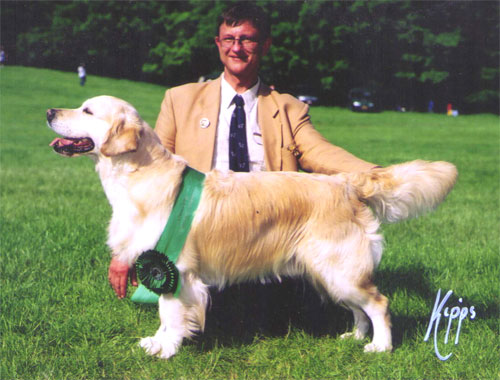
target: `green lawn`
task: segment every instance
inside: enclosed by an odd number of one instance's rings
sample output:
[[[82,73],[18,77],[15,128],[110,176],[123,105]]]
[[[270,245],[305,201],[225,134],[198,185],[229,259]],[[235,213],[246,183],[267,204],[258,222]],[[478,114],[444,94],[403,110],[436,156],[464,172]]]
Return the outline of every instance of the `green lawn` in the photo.
[[[304,282],[285,281],[284,285],[232,287],[221,294],[213,293],[205,334],[185,343],[176,356],[166,362],[146,356],[138,345],[139,338],[153,334],[158,326],[157,308],[116,299],[107,283],[108,251],[104,241],[111,211],[89,158],[66,159],[56,155],[48,145],[56,135],[46,127],[45,110],[51,107],[76,107],[88,97],[105,94],[119,96],[134,104],[144,118],[154,126],[164,91],[160,86],[90,76],[84,89],[79,86],[77,74],[18,67],[0,68],[0,202],[1,250],[0,379],[407,379],[499,379],[499,373],[499,190],[499,117],[494,115],[475,115],[453,118],[446,115],[386,112],[371,115],[355,114],[340,108],[312,107],[311,112],[314,124],[328,139],[365,159],[383,165],[416,159],[452,161],[459,169],[459,179],[455,189],[435,213],[403,223],[383,226],[387,246],[375,282],[390,300],[395,348],[392,354],[363,354],[363,342],[339,339],[339,335],[352,327],[352,315],[336,305],[323,305]],[[458,321],[453,322],[448,345],[443,343],[447,322],[440,323],[438,346],[441,354],[454,353],[449,360],[442,362],[435,356],[433,340],[423,342],[438,289],[454,291],[446,306],[474,306],[477,316],[462,322],[459,344],[453,345]]]

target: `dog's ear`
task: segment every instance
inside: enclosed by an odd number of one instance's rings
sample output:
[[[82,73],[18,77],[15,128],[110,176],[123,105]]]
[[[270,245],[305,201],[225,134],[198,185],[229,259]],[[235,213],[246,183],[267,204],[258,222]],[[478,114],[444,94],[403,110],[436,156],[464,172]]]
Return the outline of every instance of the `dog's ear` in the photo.
[[[139,117],[129,117],[123,109],[114,119],[113,124],[106,136],[105,140],[100,149],[102,154],[109,157],[119,155],[124,153],[136,151],[138,147],[140,134],[139,121]]]

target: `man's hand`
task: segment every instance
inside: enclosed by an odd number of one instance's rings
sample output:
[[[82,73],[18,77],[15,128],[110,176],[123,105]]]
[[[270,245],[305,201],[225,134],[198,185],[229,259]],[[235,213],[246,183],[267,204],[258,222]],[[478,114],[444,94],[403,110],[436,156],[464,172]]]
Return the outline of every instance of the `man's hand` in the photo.
[[[118,298],[122,299],[126,296],[127,290],[127,286],[129,275],[130,277],[130,281],[133,286],[138,286],[135,268],[134,266],[130,267],[129,268],[128,264],[118,260],[116,257],[113,257],[111,261],[108,274],[108,278],[111,286],[115,292]]]

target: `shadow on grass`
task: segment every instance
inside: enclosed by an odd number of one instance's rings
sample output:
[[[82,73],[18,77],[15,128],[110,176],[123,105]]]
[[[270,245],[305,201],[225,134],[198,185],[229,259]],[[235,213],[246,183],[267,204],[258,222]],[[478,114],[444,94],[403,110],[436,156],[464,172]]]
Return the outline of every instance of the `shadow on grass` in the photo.
[[[221,292],[211,291],[211,304],[207,313],[205,332],[195,340],[209,349],[215,344],[243,345],[253,342],[256,336],[277,337],[288,335],[289,328],[302,330],[313,336],[335,335],[346,331],[350,326],[352,317],[350,311],[330,302],[323,302],[313,287],[306,282],[301,280],[283,279],[282,283],[273,283],[265,285],[255,284],[244,284],[232,286]]]
[[[220,292],[211,291],[211,304],[207,312],[205,331],[195,339],[195,344],[206,349],[212,348],[217,344],[237,346],[251,344],[257,336],[274,337],[286,336],[290,328],[301,330],[315,337],[329,335],[335,337],[353,328],[353,317],[350,311],[330,301],[323,302],[314,288],[305,280],[284,279],[281,283],[273,283],[265,285],[255,284],[244,284],[232,286]],[[376,283],[382,293],[390,299],[392,294],[404,288],[409,297],[417,295],[425,298],[430,297],[429,302],[433,302],[434,290],[430,288],[424,268],[413,267],[402,269],[381,271],[377,273]],[[407,315],[392,315],[393,346],[396,348],[402,344],[403,339],[411,339],[419,327],[427,323],[427,318]]]

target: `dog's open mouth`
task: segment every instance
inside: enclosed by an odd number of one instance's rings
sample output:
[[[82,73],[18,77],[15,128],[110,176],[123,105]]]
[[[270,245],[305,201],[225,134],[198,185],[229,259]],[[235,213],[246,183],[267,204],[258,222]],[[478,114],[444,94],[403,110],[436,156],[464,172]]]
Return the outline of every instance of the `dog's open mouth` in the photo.
[[[70,156],[74,154],[79,154],[88,152],[94,149],[94,142],[89,138],[56,138],[50,144],[57,153]]]

